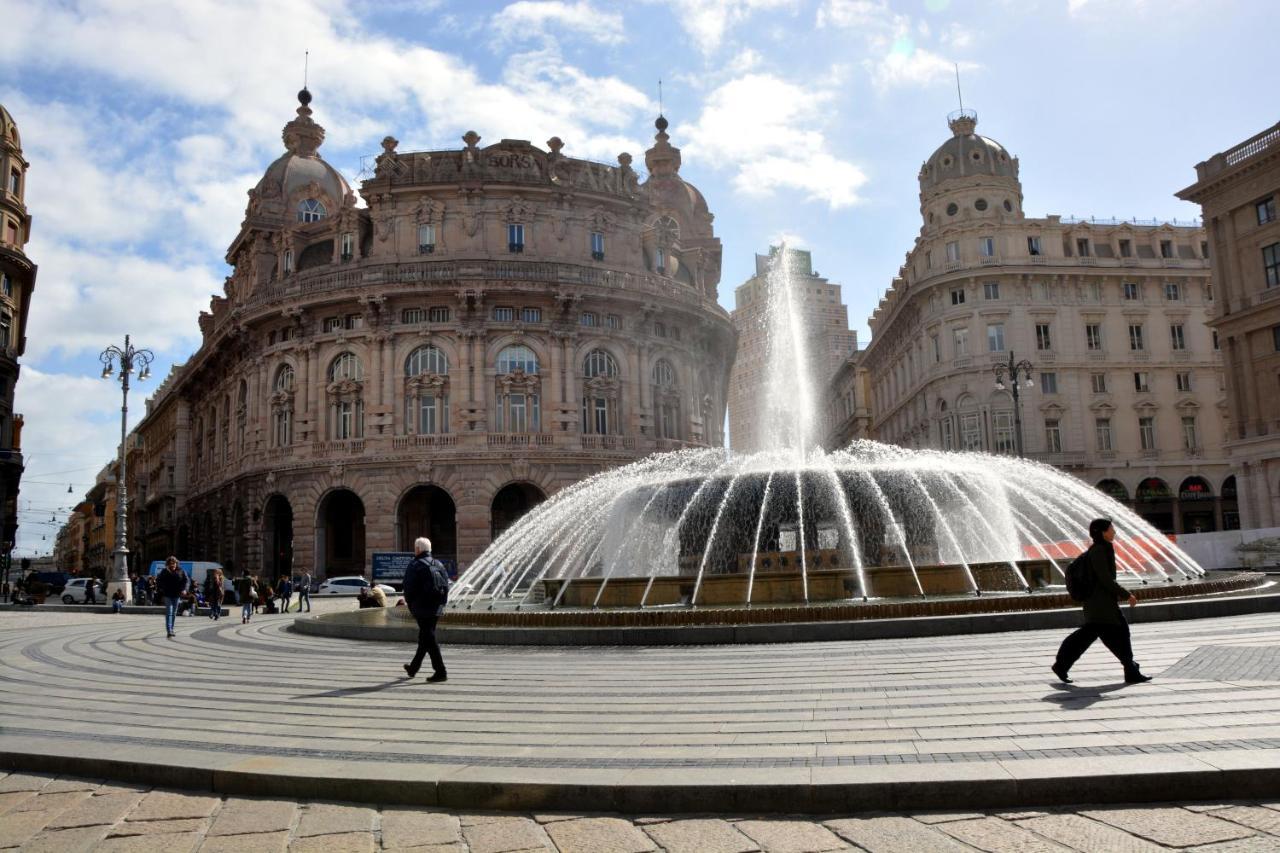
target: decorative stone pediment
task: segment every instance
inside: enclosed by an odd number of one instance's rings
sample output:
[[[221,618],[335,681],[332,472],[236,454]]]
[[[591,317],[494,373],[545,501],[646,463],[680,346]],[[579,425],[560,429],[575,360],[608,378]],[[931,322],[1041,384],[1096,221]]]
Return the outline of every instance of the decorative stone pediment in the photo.
[[[536,393],[540,386],[540,377],[536,374],[529,374],[521,369],[516,369],[509,373],[501,375],[497,379],[498,388],[504,393],[521,392]]]
[[[449,381],[447,376],[434,373],[424,373],[409,377],[406,381],[406,393],[411,396],[441,396],[448,387]]]
[[[593,377],[584,379],[583,385],[586,396],[601,397],[615,396],[619,393],[620,383],[616,377]]]
[[[1089,409],[1096,414],[1106,417],[1113,415],[1116,409],[1112,403],[1105,401],[1097,401],[1090,404]]]
[[[446,209],[444,201],[427,197],[423,197],[415,209],[415,221],[419,224],[434,224],[438,226],[443,223]],[[439,239],[439,233],[436,238]]]
[[[362,395],[363,387],[363,381],[345,378],[332,382],[327,386],[326,390],[329,395],[341,398],[357,398]]]

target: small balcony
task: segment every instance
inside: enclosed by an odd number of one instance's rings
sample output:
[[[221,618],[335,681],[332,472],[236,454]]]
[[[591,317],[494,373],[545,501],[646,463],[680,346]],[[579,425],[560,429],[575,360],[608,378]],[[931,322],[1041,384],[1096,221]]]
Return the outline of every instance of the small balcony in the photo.
[[[631,436],[599,435],[581,435],[582,449],[593,450],[635,450],[635,438]]]
[[[488,433],[486,437],[487,445],[491,447],[551,447],[554,443],[554,436],[549,433]]]
[[[433,254],[435,250],[435,244],[431,243],[426,244],[419,244],[418,249],[418,253],[421,255],[426,255]]]

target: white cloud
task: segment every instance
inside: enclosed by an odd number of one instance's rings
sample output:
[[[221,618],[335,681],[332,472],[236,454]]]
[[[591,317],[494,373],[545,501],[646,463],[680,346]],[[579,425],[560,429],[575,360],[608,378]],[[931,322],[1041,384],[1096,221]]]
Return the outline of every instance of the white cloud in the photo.
[[[816,20],[819,28],[829,26],[844,28],[880,27],[891,14],[887,4],[884,0],[827,0],[819,7]]]
[[[907,49],[897,49],[878,59],[867,59],[864,64],[875,86],[882,90],[902,85],[926,86],[938,82],[952,79],[955,73],[955,63],[928,50],[912,46]],[[976,64],[962,61],[959,66],[963,71],[978,68]]]
[[[709,167],[729,166],[735,170],[732,180],[736,190],[748,195],[760,196],[787,189],[801,190],[807,197],[824,201],[834,209],[858,202],[857,190],[867,179],[858,167],[833,155],[820,128],[821,117],[833,94],[828,91],[808,89],[767,74],[747,74],[722,85],[710,94],[698,119],[686,132],[689,143],[684,147],[691,157],[701,157]]]
[[[927,40],[933,37],[933,28],[925,21],[913,21],[910,16],[894,12],[884,0],[826,0],[816,13],[818,27],[833,27],[857,31],[872,55],[861,62],[874,86],[881,91],[900,86],[926,86],[939,82],[955,72],[955,61],[917,44],[917,38]],[[957,25],[951,25],[937,39],[949,50],[960,50],[972,44],[972,33]],[[960,61],[962,70],[980,67],[972,62]]]
[[[583,0],[573,3],[556,0],[520,0],[503,8],[490,19],[490,27],[500,40],[509,42],[532,38],[548,38],[552,29],[561,29],[602,44],[619,44],[626,40],[622,13],[602,10]]]
[[[692,38],[698,48],[705,54],[711,53],[719,48],[728,30],[744,22],[757,12],[778,9],[795,8],[798,4],[797,0],[665,0],[674,10],[680,24]]]

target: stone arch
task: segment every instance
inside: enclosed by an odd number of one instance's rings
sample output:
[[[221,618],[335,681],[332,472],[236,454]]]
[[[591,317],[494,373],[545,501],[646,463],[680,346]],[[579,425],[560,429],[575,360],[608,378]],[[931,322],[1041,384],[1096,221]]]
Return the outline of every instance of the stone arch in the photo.
[[[550,370],[550,347],[540,336],[525,334],[508,333],[497,337],[486,345],[483,368],[486,375],[491,375],[496,372],[498,356],[505,347],[521,345],[528,347],[537,356],[539,373],[543,374]]]
[[[242,502],[238,499],[233,502],[231,512],[231,543],[229,551],[229,560],[222,561],[225,569],[237,570],[246,565],[246,538],[244,508]]]
[[[327,490],[317,502],[315,516],[315,567],[323,577],[352,574],[364,576],[365,572],[365,503],[350,486],[342,485]]]
[[[456,566],[458,534],[457,529],[457,505],[451,493],[441,485],[433,483],[416,483],[400,494],[396,504],[396,531],[398,548],[402,551],[412,552],[415,538],[424,535],[432,541],[432,555],[452,568]]]
[[[510,481],[496,491],[490,503],[490,529],[491,541],[496,540],[503,532],[511,527],[522,517],[539,504],[545,501],[548,496],[544,490],[537,485],[525,480]]]
[[[1130,500],[1130,493],[1127,487],[1120,480],[1113,478],[1107,478],[1100,481],[1096,484],[1096,488],[1100,491],[1118,501],[1127,504]]]
[[[293,525],[294,513],[292,505],[286,496],[278,492],[270,494],[264,503],[262,514],[262,557],[261,576],[265,578],[276,578],[292,574],[293,550]]]

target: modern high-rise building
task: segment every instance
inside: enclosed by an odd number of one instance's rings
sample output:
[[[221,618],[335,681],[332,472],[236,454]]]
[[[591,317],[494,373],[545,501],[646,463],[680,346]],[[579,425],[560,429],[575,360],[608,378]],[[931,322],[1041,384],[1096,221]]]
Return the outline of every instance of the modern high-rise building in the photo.
[[[1227,409],[1230,422],[1225,445],[1238,476],[1241,523],[1246,528],[1280,526],[1280,126],[1279,122],[1251,138],[1196,165],[1197,181],[1177,196],[1201,205],[1214,259],[1213,276],[1217,297],[1210,323],[1225,352]]]
[[[20,446],[22,416],[13,412],[14,392],[20,369],[19,360],[25,349],[27,316],[38,269],[24,252],[31,235],[31,217],[25,205],[28,163],[23,156],[20,134],[12,115],[0,104],[0,177],[3,181],[3,189],[0,193],[0,557],[7,562],[15,542],[18,523],[17,501],[23,462]]]
[[[1066,469],[1130,506],[1159,529],[1169,532],[1208,531],[1238,527],[1237,482],[1224,450],[1226,402],[1217,336],[1207,323],[1216,306],[1205,231],[1192,224],[1026,217],[1018,160],[996,141],[976,134],[977,115],[967,111],[950,116],[951,135],[925,162],[919,172],[921,228],[901,270],[870,319],[872,338],[859,361],[870,377],[873,438],[905,446],[1015,454],[1020,443],[1026,456]],[[1007,374],[999,384],[996,369],[1010,364],[1030,363],[1030,376],[1021,375],[1016,404]]]
[[[751,452],[763,449],[759,428],[760,395],[766,392],[769,359],[776,356],[769,351],[770,268],[781,262],[792,278],[795,307],[801,315],[815,393],[819,394],[857,347],[857,332],[848,328],[848,308],[841,302],[840,286],[819,275],[813,268],[810,251],[774,246],[767,255],[755,255],[755,274],[735,289],[735,307],[731,316],[739,337],[737,351],[730,377],[728,402],[730,445],[736,452]],[[780,261],[780,252],[787,252]]]

